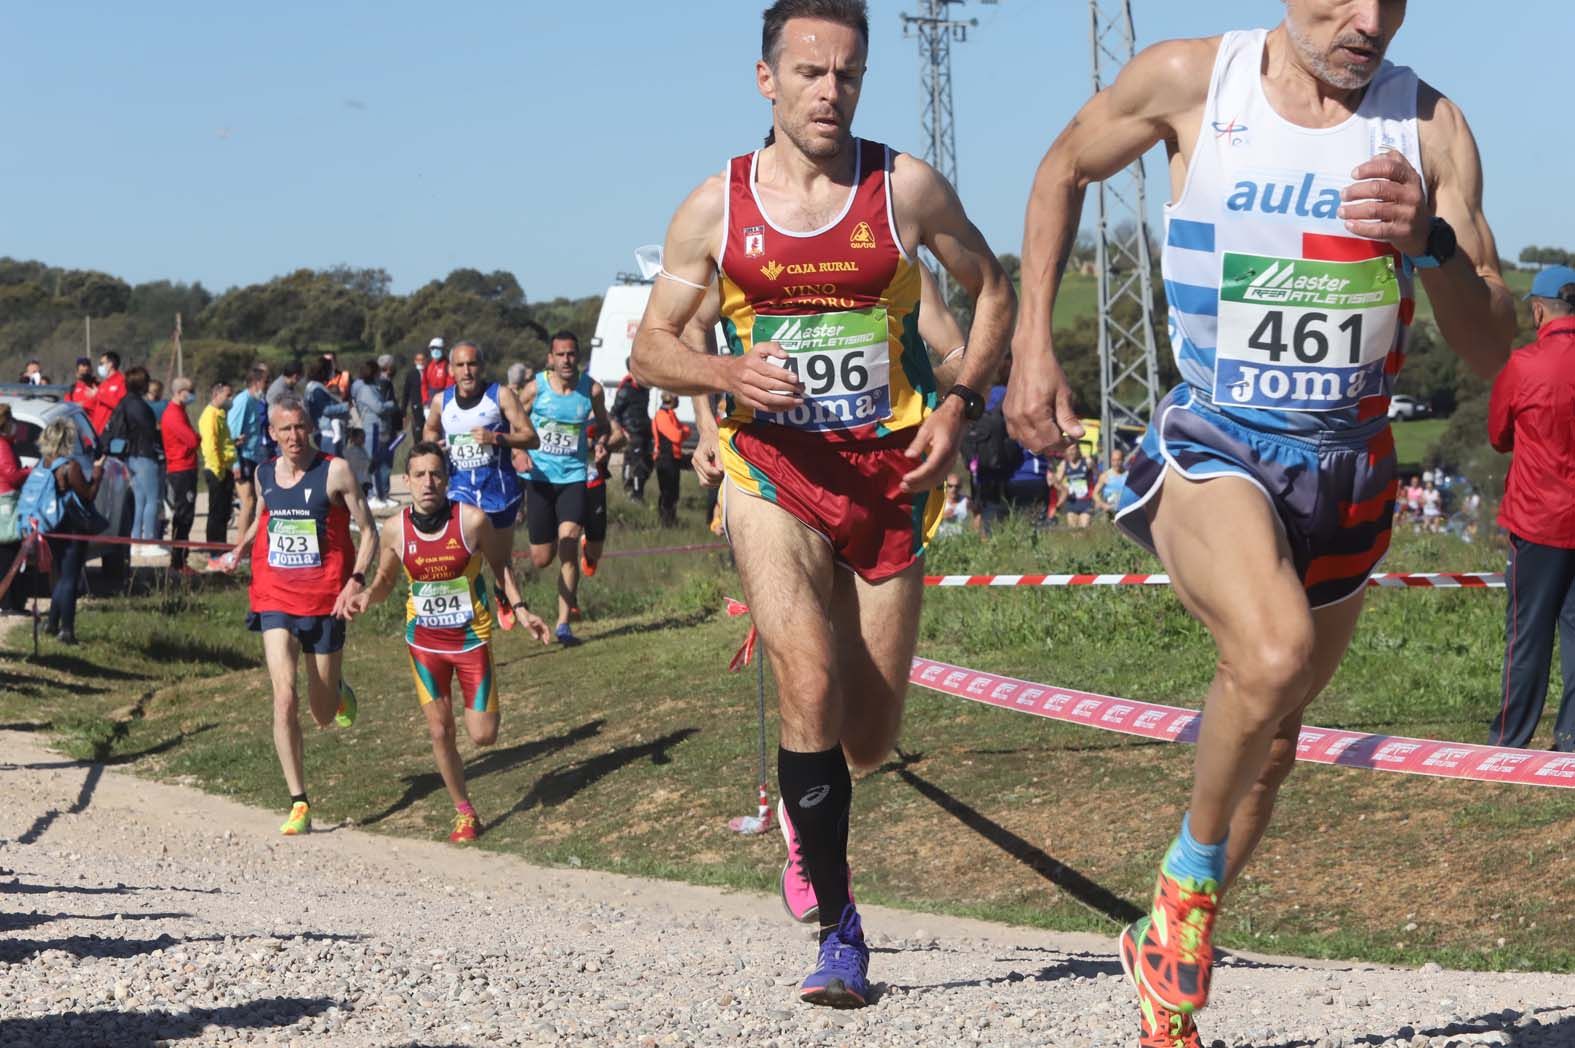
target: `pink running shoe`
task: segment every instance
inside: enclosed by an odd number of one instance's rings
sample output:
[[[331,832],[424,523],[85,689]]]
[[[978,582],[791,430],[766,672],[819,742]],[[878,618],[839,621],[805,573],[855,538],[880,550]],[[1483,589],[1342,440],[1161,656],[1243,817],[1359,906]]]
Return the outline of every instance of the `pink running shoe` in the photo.
[[[784,866],[780,882],[781,898],[785,909],[794,920],[801,923],[815,923],[818,919],[818,902],[812,885],[804,868],[796,837],[786,810],[785,801],[779,798],[777,809],[777,818],[787,846],[787,860]],[[854,903],[851,885],[851,869],[848,873],[848,904]]]

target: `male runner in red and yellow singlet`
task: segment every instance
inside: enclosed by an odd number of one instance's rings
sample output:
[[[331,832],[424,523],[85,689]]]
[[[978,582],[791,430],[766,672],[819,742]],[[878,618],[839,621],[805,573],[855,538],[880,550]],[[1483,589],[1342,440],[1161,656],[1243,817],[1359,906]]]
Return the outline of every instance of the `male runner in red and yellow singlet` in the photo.
[[[373,585],[350,602],[353,615],[388,597],[402,568],[409,585],[405,634],[417,695],[429,728],[437,766],[457,811],[450,841],[474,841],[481,827],[466,790],[463,763],[456,746],[456,728],[451,699],[451,680],[457,675],[464,705],[467,732],[475,746],[489,746],[496,740],[500,721],[491,654],[495,601],[479,569],[486,558],[523,626],[544,643],[550,643],[549,627],[526,607],[507,559],[491,532],[494,526],[484,509],[449,498],[448,454],[437,442],[422,441],[413,446],[407,462],[407,483],[413,504],[382,524],[382,551]]]
[[[947,182],[923,162],[850,134],[869,49],[867,13],[863,0],[780,0],[765,12],[757,86],[772,106],[773,140],[762,150],[736,158],[692,193],[673,218],[657,280],[632,352],[636,378],[678,394],[726,393],[731,403],[721,429],[725,519],[747,597],[780,687],[779,786],[818,905],[822,936],[818,965],[800,989],[803,1000],[857,1008],[868,1000],[867,950],[851,895],[846,853],[852,764],[873,767],[890,751],[899,727],[921,604],[923,552],[940,518],[939,480],[952,465],[966,412],[983,411],[977,387],[997,366],[1014,313],[1011,285]],[[958,384],[940,396],[918,330],[920,245],[929,249],[976,301],[971,344]],[[711,357],[688,348],[680,339],[714,279],[719,281],[728,354]]]

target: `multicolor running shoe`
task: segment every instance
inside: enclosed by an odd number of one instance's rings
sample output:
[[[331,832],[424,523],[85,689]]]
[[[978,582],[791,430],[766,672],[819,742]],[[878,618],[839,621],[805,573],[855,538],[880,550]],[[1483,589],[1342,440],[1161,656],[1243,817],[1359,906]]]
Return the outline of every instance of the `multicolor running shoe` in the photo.
[[[569,625],[565,623],[557,626],[555,630],[555,638],[560,645],[566,647],[574,647],[579,645],[583,642],[573,634]]]
[[[453,830],[448,839],[454,843],[462,843],[476,840],[479,835],[479,824],[477,816],[472,812],[456,812]]]
[[[504,597],[498,601],[497,614],[497,620],[500,628],[505,631],[512,630],[516,623],[516,616],[506,597]],[[500,585],[499,589],[500,595],[502,590]]]
[[[1219,886],[1216,881],[1174,877],[1161,865],[1149,918],[1138,939],[1135,968],[1138,978],[1156,1000],[1171,1010],[1188,1015],[1207,1005],[1213,961],[1212,932],[1218,906]]]
[[[280,828],[280,833],[287,836],[300,835],[310,832],[312,825],[309,806],[306,802],[296,802],[292,806],[289,816]]]
[[[1139,943],[1147,933],[1150,918],[1143,917],[1125,928],[1119,939],[1121,965],[1124,972],[1137,991],[1141,1016],[1139,1048],[1203,1048],[1203,1044],[1191,1016],[1168,1008],[1152,994],[1138,977],[1136,969]]]
[[[335,723],[342,728],[350,728],[355,722],[358,711],[357,699],[354,690],[342,676],[339,681],[338,690],[340,702],[335,715]]]
[[[855,906],[850,902],[844,909],[838,924],[820,944],[816,970],[801,983],[801,999],[807,1003],[838,1008],[856,1008],[865,1006],[870,996],[867,975],[869,951],[863,936],[861,922]]]
[[[587,578],[593,577],[597,569],[598,561],[589,557],[586,552],[588,539],[582,534],[580,548],[580,567],[582,575]]]
[[[777,809],[777,818],[787,846],[787,858],[782,871],[780,886],[782,900],[784,907],[792,919],[801,923],[815,922],[819,915],[818,902],[811,883],[804,867],[795,832],[789,819],[784,800],[779,798]]]

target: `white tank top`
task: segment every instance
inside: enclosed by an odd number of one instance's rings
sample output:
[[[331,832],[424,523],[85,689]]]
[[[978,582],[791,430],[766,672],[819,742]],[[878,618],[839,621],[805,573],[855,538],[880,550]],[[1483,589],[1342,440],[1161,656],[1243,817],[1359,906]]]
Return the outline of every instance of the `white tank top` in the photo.
[[[1216,57],[1200,132],[1179,200],[1167,205],[1162,263],[1173,352],[1184,381],[1222,412],[1255,428],[1296,434],[1351,428],[1387,417],[1388,398],[1403,355],[1414,304],[1410,267],[1389,244],[1352,236],[1337,215],[1341,190],[1352,182],[1351,171],[1387,148],[1396,150],[1421,172],[1416,115],[1417,75],[1385,61],[1352,117],[1333,127],[1317,129],[1293,125],[1273,108],[1263,90],[1261,69],[1267,30],[1225,33]]]

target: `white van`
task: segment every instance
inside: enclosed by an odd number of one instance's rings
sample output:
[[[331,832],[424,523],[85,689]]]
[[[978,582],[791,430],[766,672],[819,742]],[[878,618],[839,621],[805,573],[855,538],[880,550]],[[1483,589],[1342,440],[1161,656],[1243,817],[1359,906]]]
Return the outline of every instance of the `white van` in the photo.
[[[609,409],[620,383],[628,373],[627,361],[632,352],[633,342],[652,290],[655,274],[660,268],[660,247],[645,247],[635,252],[642,274],[619,273],[615,283],[607,289],[591,342],[588,373],[604,387]],[[693,427],[695,420],[693,406],[690,397],[680,397],[677,411],[680,419]],[[650,396],[650,409],[653,417],[660,405],[658,392]]]

